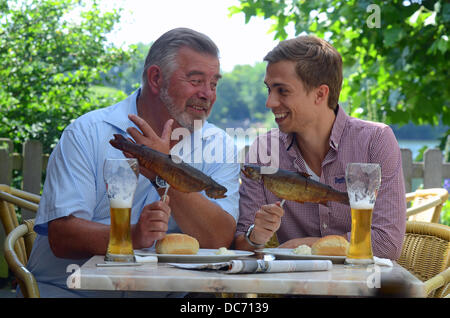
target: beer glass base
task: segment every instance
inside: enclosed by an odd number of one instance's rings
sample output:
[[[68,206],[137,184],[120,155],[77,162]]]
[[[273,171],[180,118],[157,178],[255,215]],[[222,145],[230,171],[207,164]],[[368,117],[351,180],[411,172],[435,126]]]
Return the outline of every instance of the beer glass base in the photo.
[[[346,258],[344,262],[345,267],[357,268],[360,267],[366,267],[370,265],[374,264],[374,262],[373,258],[364,259]]]
[[[107,253],[104,258],[105,262],[122,262],[127,263],[125,262],[134,263],[136,262],[135,256],[132,254],[113,254]]]

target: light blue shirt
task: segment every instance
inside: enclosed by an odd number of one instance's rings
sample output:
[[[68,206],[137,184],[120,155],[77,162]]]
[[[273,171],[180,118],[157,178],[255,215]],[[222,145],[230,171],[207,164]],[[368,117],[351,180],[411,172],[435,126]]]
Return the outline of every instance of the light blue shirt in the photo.
[[[67,127],[49,159],[45,184],[35,223],[35,230],[38,234],[27,266],[37,279],[40,288],[41,296],[60,297],[71,296],[75,294],[86,296],[92,295],[99,296],[97,292],[75,292],[66,288],[66,281],[72,272],[68,270],[69,265],[74,264],[81,266],[87,259],[72,260],[54,257],[48,242],[48,221],[71,215],[84,219],[104,224],[110,224],[109,203],[103,178],[103,164],[106,158],[124,158],[122,152],[111,146],[109,140],[113,139],[113,134],[121,134],[128,138],[126,131],[127,127],[136,126],[128,118],[128,114],[137,114],[136,99],[138,90],[126,99],[112,106],[90,112],[80,117]],[[219,205],[237,221],[239,212],[238,204],[239,198],[239,174],[240,168],[237,158],[237,151],[231,139],[224,131],[206,121],[201,130],[202,134],[195,133],[178,144],[177,153],[187,163],[203,172],[227,188],[226,198],[217,200],[208,198]],[[160,199],[159,195],[148,179],[140,174],[132,208],[131,223],[136,224],[144,206]],[[182,232],[171,216],[168,232]],[[197,157],[203,150],[205,156],[200,162]],[[118,292],[106,296],[118,296]],[[210,160],[212,155],[216,160]],[[221,159],[217,160],[221,154]]]

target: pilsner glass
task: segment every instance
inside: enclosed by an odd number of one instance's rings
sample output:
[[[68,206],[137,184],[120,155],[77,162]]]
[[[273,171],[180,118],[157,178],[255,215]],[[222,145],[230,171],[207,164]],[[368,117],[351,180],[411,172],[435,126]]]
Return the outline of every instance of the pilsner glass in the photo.
[[[110,234],[109,242],[107,252],[105,256],[105,261],[122,262],[135,262],[131,236],[131,211],[134,195],[137,185],[139,171],[137,159],[106,159],[103,168],[104,179],[110,204],[110,213],[111,217]]]
[[[371,239],[371,234],[372,212],[374,207],[377,194],[381,181],[381,168],[379,164],[361,163],[349,163],[346,168],[346,180],[347,190],[350,202],[352,223],[351,224],[351,235],[350,244],[346,259],[345,264],[353,266],[364,266],[373,264],[373,259]]]

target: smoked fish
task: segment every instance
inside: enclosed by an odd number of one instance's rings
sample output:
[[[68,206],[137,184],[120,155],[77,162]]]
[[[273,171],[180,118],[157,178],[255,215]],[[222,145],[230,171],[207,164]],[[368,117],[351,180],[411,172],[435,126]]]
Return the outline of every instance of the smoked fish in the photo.
[[[152,149],[143,145],[138,144],[131,142],[119,134],[114,134],[115,139],[111,139],[110,144],[114,147],[120,150],[128,153],[138,159],[140,165],[145,167],[165,180],[170,186],[179,191],[187,193],[192,192],[200,192],[204,190],[208,197],[217,199],[226,197],[227,189],[202,172],[183,162],[176,163],[171,156]]]
[[[248,164],[243,167],[242,171],[245,176],[253,180],[258,181],[262,180],[266,188],[280,198],[287,200],[295,201],[301,203],[308,202],[325,204],[329,201],[334,201],[349,205],[349,200],[347,192],[340,192],[327,185],[313,180],[309,178],[309,175],[280,169],[276,172],[272,174],[262,174],[260,166]]]

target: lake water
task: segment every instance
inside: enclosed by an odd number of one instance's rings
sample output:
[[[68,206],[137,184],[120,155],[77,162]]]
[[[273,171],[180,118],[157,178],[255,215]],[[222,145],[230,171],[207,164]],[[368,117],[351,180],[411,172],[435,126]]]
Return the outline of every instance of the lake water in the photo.
[[[438,148],[439,144],[439,141],[435,140],[398,140],[398,141],[400,148],[409,148],[412,152],[413,156],[413,160],[419,153],[419,150],[424,146],[428,146],[428,148]]]

